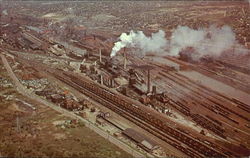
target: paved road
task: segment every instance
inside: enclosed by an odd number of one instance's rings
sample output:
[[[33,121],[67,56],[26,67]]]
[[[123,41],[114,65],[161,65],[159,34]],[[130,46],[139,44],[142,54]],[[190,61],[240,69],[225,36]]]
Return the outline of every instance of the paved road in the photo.
[[[6,69],[9,75],[13,81],[19,93],[29,98],[45,105],[60,113],[73,119],[77,119],[85,123],[86,127],[90,128],[91,129],[95,132],[101,136],[105,138],[117,146],[130,154],[134,157],[139,158],[146,157],[146,156],[139,152],[118,139],[97,127],[95,125],[79,116],[62,108],[51,103],[47,101],[32,93],[23,86],[20,82],[16,76],[13,72],[8,62],[3,54],[0,54],[1,58]],[[154,157],[151,155],[147,155],[147,156],[152,157]]]

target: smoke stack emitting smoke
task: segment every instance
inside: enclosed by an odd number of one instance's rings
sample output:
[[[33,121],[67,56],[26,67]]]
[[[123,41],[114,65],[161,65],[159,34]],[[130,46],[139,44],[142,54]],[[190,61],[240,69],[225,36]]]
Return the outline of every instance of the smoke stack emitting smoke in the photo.
[[[137,48],[141,49],[142,53],[153,52],[163,55],[179,56],[180,52],[188,47],[192,47],[196,53],[191,57],[195,60],[199,60],[202,56],[218,57],[225,51],[236,47],[240,53],[248,51],[246,49],[242,49],[242,46],[239,45],[232,30],[229,26],[224,26],[220,28],[215,26],[211,26],[208,28],[195,30],[190,28],[186,26],[178,26],[173,32],[171,37],[168,41],[165,36],[165,32],[160,29],[158,33],[154,33],[149,37],[145,36],[142,31],[136,32],[132,31],[128,34],[124,33],[123,32],[119,38],[120,41],[116,42],[113,48],[110,56],[114,57],[119,50],[125,47],[130,47]]]

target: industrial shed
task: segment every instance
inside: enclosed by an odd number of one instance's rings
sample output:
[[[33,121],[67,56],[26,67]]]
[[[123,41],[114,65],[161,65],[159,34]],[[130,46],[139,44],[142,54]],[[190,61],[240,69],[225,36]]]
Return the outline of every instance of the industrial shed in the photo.
[[[159,148],[158,144],[154,141],[150,139],[144,135],[131,128],[128,128],[126,129],[122,132],[123,134],[124,135],[136,142],[138,146],[139,146],[148,151],[152,151]]]

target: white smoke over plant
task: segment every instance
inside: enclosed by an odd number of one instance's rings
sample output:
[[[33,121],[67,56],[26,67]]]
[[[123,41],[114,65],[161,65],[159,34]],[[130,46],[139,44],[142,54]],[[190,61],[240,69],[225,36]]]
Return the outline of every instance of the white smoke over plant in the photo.
[[[166,47],[167,43],[167,39],[165,37],[165,32],[161,30],[158,30],[160,31],[156,33],[152,33],[151,37],[148,37],[141,31],[136,32],[132,31],[131,30],[129,34],[124,33],[123,32],[119,38],[120,41],[116,42],[113,48],[112,47],[111,57],[115,56],[118,51],[125,47],[130,47],[137,48],[141,49],[142,53],[149,52],[163,52]]]
[[[115,56],[117,52],[121,49],[125,47],[131,47],[140,48],[143,54],[147,52],[161,53],[161,55],[179,56],[181,52],[188,48],[192,48],[193,52],[187,52],[192,53],[191,56],[194,60],[198,60],[202,57],[206,56],[213,57],[218,57],[224,52],[228,50],[234,50],[234,53],[244,53],[248,50],[243,48],[238,42],[235,37],[235,33],[233,31],[229,26],[217,27],[213,25],[208,28],[194,30],[186,26],[179,26],[173,31],[172,35],[168,41],[165,37],[165,32],[161,30],[157,33],[153,34],[150,38],[145,36],[142,31],[134,32],[132,31],[128,34],[124,33],[119,37],[120,41],[116,42],[113,48],[111,53],[111,57]]]
[[[175,56],[179,56],[179,53],[189,47],[194,49],[195,53],[191,55],[193,58],[198,59],[204,56],[217,57],[218,57],[224,52],[227,50],[231,49],[236,46],[239,45],[235,37],[235,35],[231,28],[228,26],[224,26],[220,28],[219,28],[215,26],[210,26],[209,28],[203,29],[194,30],[188,27],[184,26],[178,26],[176,30],[174,31],[170,40],[170,51],[168,55]],[[237,51],[242,50],[241,48]]]
[[[181,51],[185,48],[190,47],[199,47],[199,45],[204,38],[206,34],[203,30],[194,30],[186,26],[178,26],[177,28],[172,34],[170,41],[170,50],[169,55],[174,56],[178,56],[180,52]]]

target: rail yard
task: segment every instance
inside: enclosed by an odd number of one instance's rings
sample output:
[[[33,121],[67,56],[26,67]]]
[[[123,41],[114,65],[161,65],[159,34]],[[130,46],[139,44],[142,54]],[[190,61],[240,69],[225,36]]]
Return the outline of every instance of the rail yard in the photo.
[[[124,2],[120,3],[116,2],[17,2],[0,1],[0,40],[1,70],[0,105],[3,110],[0,114],[0,125],[2,129],[14,128],[1,133],[0,156],[20,157],[25,156],[39,156],[108,157],[246,157],[250,156],[250,33],[250,16],[249,3],[245,1],[239,2],[201,2],[197,1],[187,2]],[[53,136],[58,146],[48,149],[46,142],[40,143],[35,152],[30,150],[35,139],[41,140]],[[34,130],[30,131],[25,122],[31,122],[37,120],[29,126],[34,126]],[[16,137],[17,145],[7,141]],[[94,138],[95,133],[102,137]],[[80,149],[88,147],[85,152]],[[92,144],[99,141],[99,145]],[[62,147],[63,151],[56,150]],[[50,151],[45,153],[42,149]],[[91,134],[90,129],[95,132]]]

